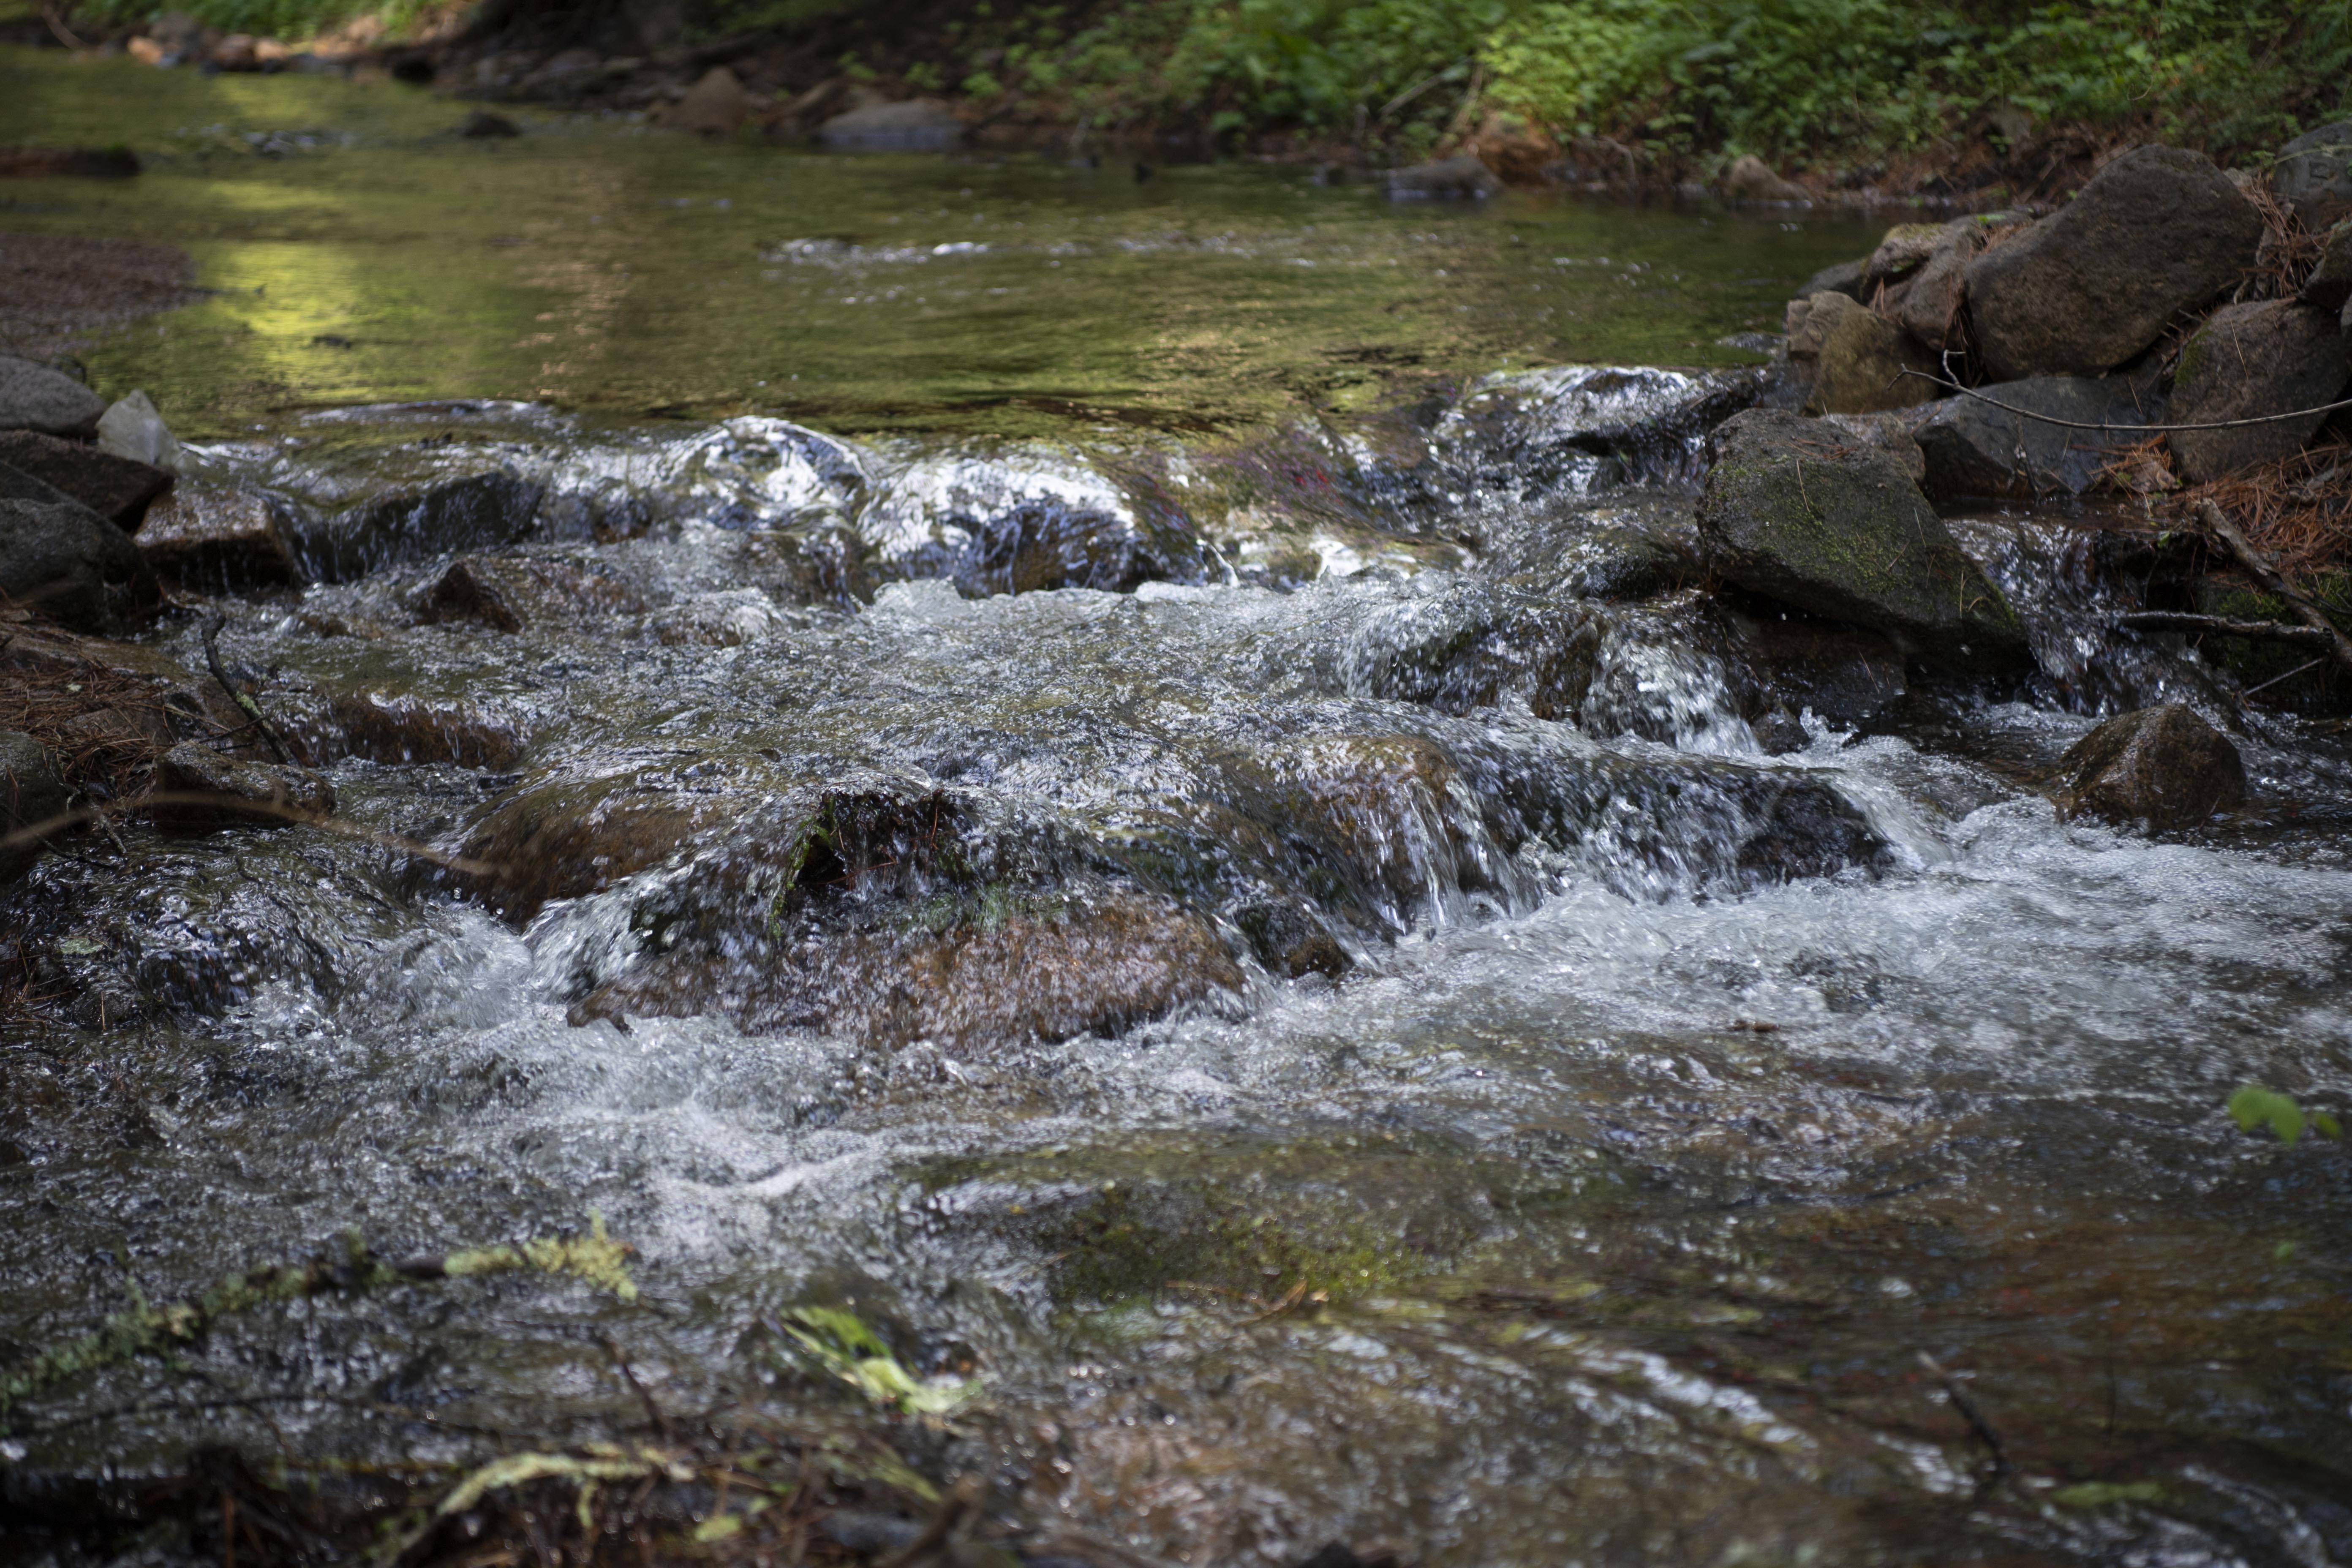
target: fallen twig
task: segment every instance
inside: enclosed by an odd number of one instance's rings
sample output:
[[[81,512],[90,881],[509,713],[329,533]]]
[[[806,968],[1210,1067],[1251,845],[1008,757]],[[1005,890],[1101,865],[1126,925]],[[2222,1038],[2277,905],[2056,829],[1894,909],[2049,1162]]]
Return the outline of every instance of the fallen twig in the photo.
[[[236,687],[226,674],[217,648],[217,637],[227,622],[225,616],[216,615],[207,621],[203,629],[202,639],[208,667],[215,680],[236,706],[249,717],[259,731],[276,761],[282,765],[291,764],[289,756],[255,699]]]
[[[2254,549],[2215,503],[2202,500],[2194,509],[2200,522],[2227,546],[2233,556],[2268,591],[2285,601],[2306,625],[2325,636],[2336,660],[2348,670],[2352,670],[2352,642],[2321,609],[2288,581],[2268,557]]]
[[[1993,1460],[1992,1479],[1996,1480],[2012,1472],[2013,1467],[2006,1454],[2003,1440],[1976,1404],[1960,1386],[1957,1379],[1928,1352],[1921,1350],[1916,1352],[1918,1363],[1932,1376],[1937,1379],[1949,1402],[1961,1415],[1977,1439],[1986,1447]]]
[[[2239,620],[2221,616],[2182,612],[2144,611],[2119,615],[2114,624],[2120,628],[2137,631],[2166,631],[2232,637],[2325,647],[2331,646],[2331,640],[2325,633],[2311,626],[2273,622]]]
[[[923,1532],[900,1551],[877,1563],[876,1568],[909,1568],[941,1547],[964,1516],[977,1506],[981,1497],[981,1483],[976,1477],[967,1476],[959,1479],[945,1496]]]

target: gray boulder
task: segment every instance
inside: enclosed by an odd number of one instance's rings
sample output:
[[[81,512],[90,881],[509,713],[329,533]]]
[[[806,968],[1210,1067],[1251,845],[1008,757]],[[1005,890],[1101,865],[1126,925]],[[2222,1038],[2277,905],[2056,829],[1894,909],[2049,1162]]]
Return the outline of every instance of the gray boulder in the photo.
[[[2060,763],[2059,805],[2063,816],[2088,815],[2125,825],[2142,824],[2157,831],[2186,829],[2243,803],[2247,784],[2241,757],[2231,742],[2185,705],[2174,704],[2122,714],[2103,723],[2064,754]]]
[[[2137,432],[2156,417],[2153,393],[2136,397],[2134,384],[2120,378],[2037,377],[1976,388],[1982,397],[1956,396],[1939,404],[1915,425],[1912,434],[1925,458],[1924,489],[1937,499],[2030,499],[2056,492],[2084,494],[2121,450],[2142,437]],[[2105,424],[2117,428],[2109,433],[2048,424],[1994,406],[1994,403],[2083,425]]]
[[[1788,352],[1792,368],[1811,384],[1803,406],[1810,413],[1860,413],[1910,406],[1933,400],[1940,392],[1932,381],[1903,374],[1907,371],[1934,374],[1937,361],[1877,313],[1843,294],[1826,291],[1789,308]]]
[[[0,500],[0,597],[75,631],[101,632],[155,602],[159,595],[155,578],[127,533],[88,508],[73,500]]]
[[[99,422],[97,434],[100,448],[110,454],[167,469],[176,469],[180,462],[180,446],[144,390],[135,390],[109,407]]]
[[[2280,204],[2313,232],[2324,229],[2352,214],[2352,120],[2331,124],[2292,140],[2282,148],[2273,172],[2273,189]]]
[[[919,100],[856,108],[825,121],[819,129],[819,136],[826,146],[842,151],[943,151],[956,146],[963,137],[965,126],[949,109],[936,100]]]
[[[23,359],[0,355],[0,430],[30,430],[43,434],[87,439],[93,437],[108,405],[89,388],[65,374]]]
[[[0,840],[63,815],[70,806],[69,793],[56,773],[45,749],[31,736],[19,731],[0,731]],[[38,839],[16,844],[0,843],[0,886],[21,879],[37,858],[42,847]]]
[[[2335,314],[2290,300],[2271,300],[2228,306],[2215,312],[2183,349],[2176,370],[2169,423],[2192,424],[2249,418],[2315,407],[2336,399],[2352,376],[2344,334]],[[2284,458],[2302,449],[2326,417],[2320,413],[2229,429],[2177,432],[2168,438],[2184,479],[2201,483],[2234,470]]]
[[[1906,651],[1948,666],[1991,668],[2018,666],[2028,659],[2023,628],[2000,595],[1958,546],[1895,455],[1829,426],[1782,411],[1759,409],[1738,414],[1718,429],[1711,442],[1713,460],[1696,517],[1708,565],[1724,580],[1795,607],[1882,632]]]
[[[1391,199],[1482,199],[1500,192],[1503,182],[1475,155],[1465,153],[1447,160],[1389,172],[1385,177],[1386,193]]]
[[[173,474],[146,463],[110,454],[97,447],[28,431],[0,431],[0,463],[30,477],[96,511],[126,531],[136,531],[152,502],[173,483]],[[12,499],[45,499],[12,492]]]
[[[2264,224],[2253,206],[2204,154],[2165,147],[2142,147],[2115,159],[2057,213],[1977,257],[1965,269],[1969,315],[1982,369],[1992,381],[2013,381],[2037,374],[2097,374],[2125,363],[2148,348],[2177,316],[2205,305],[2243,276],[2262,238]]]
[[[2352,219],[2340,220],[2325,235],[2323,253],[2296,297],[2305,304],[2333,312],[2342,310],[2352,300]]]

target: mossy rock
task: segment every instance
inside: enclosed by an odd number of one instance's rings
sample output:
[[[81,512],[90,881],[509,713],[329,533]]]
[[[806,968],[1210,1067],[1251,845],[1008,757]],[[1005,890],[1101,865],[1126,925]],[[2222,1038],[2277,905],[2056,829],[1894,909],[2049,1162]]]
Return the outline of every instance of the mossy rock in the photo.
[[[1758,409],[1737,416],[1719,429],[1697,522],[1711,568],[1724,580],[1805,611],[1883,632],[1906,652],[1944,666],[1974,669],[2021,668],[2030,662],[2023,626],[1999,591],[1959,547],[1896,457],[1832,425],[1777,410]]]

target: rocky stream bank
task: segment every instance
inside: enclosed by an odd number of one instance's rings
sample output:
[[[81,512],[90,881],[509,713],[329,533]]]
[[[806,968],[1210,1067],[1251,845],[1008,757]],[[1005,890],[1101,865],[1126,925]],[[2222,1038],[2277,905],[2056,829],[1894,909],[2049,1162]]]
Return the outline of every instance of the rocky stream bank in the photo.
[[[1969,1069],[1930,1094],[1876,1076],[1970,987],[1805,940],[1747,969],[1708,948],[1704,1043],[1651,1019],[1665,1096],[1617,1085],[1483,1101],[1490,1071],[1449,1056],[1454,1118],[1371,1110],[1364,1049],[1335,1026],[1265,1081],[1301,1085],[1316,1152],[1186,1142],[1195,1124],[1150,1124],[1148,1160],[1104,1177],[1077,1131],[1137,1093],[1234,1097],[1206,1070],[1087,1054],[1227,1037],[1305,1006],[1383,1007],[1415,954],[1441,940],[1494,958],[1500,991],[1539,986],[1509,934],[1572,910],[1559,972],[1671,944],[1672,921],[1752,919],[1811,931],[1837,899],[1907,897],[1986,842],[2021,842],[2031,864],[2099,850],[2286,877],[2324,904],[2344,850],[2342,596],[2352,181],[2324,139],[2234,179],[2195,153],[2140,148],[2047,216],[1975,216],[1894,231],[1790,302],[1785,343],[1745,371],[1585,366],[1502,373],[1418,404],[1218,442],[852,440],[773,418],[612,426],[488,401],[317,412],[277,434],[183,447],[140,393],[108,400],[62,369],[0,360],[0,748],[11,793],[0,972],[9,984],[0,1173],[76,1173],[158,1278],[202,1282],[184,1188],[279,1206],[306,1237],[384,1215],[419,1249],[242,1273],[90,1328],[77,1287],[28,1255],[5,1259],[43,1282],[0,1363],[9,1499],[58,1563],[148,1540],[162,1560],[329,1560],[383,1526],[396,1561],[619,1560],[628,1550],[838,1560],[1133,1563],[1546,1561],[1533,1505],[1415,1512],[1413,1466],[1480,1470],[1374,1371],[1158,1344],[1123,1383],[1058,1352],[1034,1367],[1024,1315],[1186,1293],[1234,1307],[1220,1340],[1391,1299],[1424,1273],[1479,1285],[1476,1311],[1518,1313],[1507,1348],[1550,1341],[1578,1295],[1563,1215],[1626,1190],[1705,1188],[1717,1209],[1748,1203],[1748,1165],[1696,1176],[1662,1151],[1717,1121],[1787,1189],[1887,1203],[1935,1186],[1906,1126],[1978,1139]],[[1723,1518],[1883,1543],[1902,1536],[1850,1497],[1896,1439],[1796,1432],[1810,1373],[1723,1349],[1781,1285],[1746,1273],[1703,1350],[1743,1369],[1684,1401],[1664,1483],[1696,1472],[1731,1490]],[[2212,1560],[2257,1528],[2123,1493],[2096,1530],[2043,1493],[2114,1436],[2117,1400],[2168,1410],[2150,1374],[2111,1394],[2097,1438],[2071,1394],[2033,1406],[2042,1492],[1977,1489],[1975,1439],[1879,1415],[1932,1478],[1935,1519],[1983,1508],[2035,1561],[2122,1561],[2201,1530]],[[726,1263],[645,1318],[602,1220],[576,1228],[582,1200],[634,1203],[678,1262],[760,1232],[753,1203],[790,1204],[840,1182],[790,1291]],[[845,1138],[960,1095],[971,1126],[1052,1106],[1052,1139],[977,1152],[940,1134],[918,1196],[856,1190]],[[1834,1077],[1837,1114],[1690,1110],[1740,1093],[1784,1027],[1894,1027]],[[1400,1309],[1383,1355],[1469,1405],[1537,1399]],[[384,1305],[497,1274],[528,1323]],[[2317,1458],[2262,1472],[2284,1507],[2341,1532]],[[1279,1436],[1297,1384],[1347,1389],[1346,1414]],[[266,1454],[282,1420],[335,1463],[288,1482]],[[1604,1384],[1665,1400],[1676,1375],[1625,1350]],[[788,1130],[794,1159],[758,1171],[729,1117]],[[184,1359],[231,1391],[217,1408],[156,1396]],[[491,1256],[450,1243],[468,1225],[548,1224]],[[1600,1395],[1555,1425],[1624,1455]],[[637,1139],[662,1114],[689,1151],[655,1156]],[[1664,1561],[1655,1538],[1622,1539],[1599,1560]],[[1782,1518],[1775,1478],[1802,1474],[1804,1519]],[[1712,1561],[1734,1526],[1677,1521]]]

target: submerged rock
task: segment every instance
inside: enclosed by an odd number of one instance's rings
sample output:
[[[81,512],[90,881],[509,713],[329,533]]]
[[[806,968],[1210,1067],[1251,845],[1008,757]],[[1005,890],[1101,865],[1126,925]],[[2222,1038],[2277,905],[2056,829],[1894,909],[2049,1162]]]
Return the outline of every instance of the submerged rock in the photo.
[[[829,147],[842,151],[946,151],[961,142],[964,124],[946,105],[931,99],[863,106],[828,119],[819,127],[819,138]]]
[[[2243,803],[2247,791],[2242,763],[2235,745],[2185,705],[2173,704],[2123,714],[2103,722],[2061,758],[2060,807],[2065,816],[2090,815],[2126,824],[2140,823],[2156,831],[2184,830]]]
[[[2177,368],[2168,423],[2191,424],[2252,418],[2317,407],[2336,398],[2352,376],[2345,336],[2335,314],[2291,300],[2270,300],[2226,306],[2215,312],[2183,348]],[[2326,417],[2322,412],[2226,429],[2177,431],[2168,437],[2184,478],[2197,484],[2301,451]]]
[[[452,551],[478,550],[516,542],[531,528],[542,485],[499,468],[391,490],[332,514],[295,520],[294,553],[306,574],[324,582],[344,581],[389,564],[425,559]]]
[[[1981,366],[1990,380],[2013,381],[2038,374],[2098,374],[2129,361],[2149,347],[2177,317],[2208,303],[2242,278],[2263,233],[2263,220],[2246,197],[2202,153],[2151,145],[2114,159],[2058,212],[1976,258],[1967,270],[1968,311]]]
[[[99,447],[28,431],[0,432],[0,464],[33,477],[130,531],[137,531],[152,502],[173,485],[175,476],[162,468],[110,453]],[[33,499],[0,479],[0,490],[16,499]]]
[[[24,359],[0,355],[0,430],[27,430],[42,434],[82,439],[95,437],[100,417],[108,411],[106,403],[81,383],[62,373]]]
[[[1958,395],[1943,401],[1916,423],[1912,433],[1925,463],[1923,489],[1939,499],[2030,499],[2056,492],[2084,494],[2125,448],[2142,438],[2137,429],[2153,421],[2159,408],[2152,392],[2124,379],[2047,376],[1981,386],[1979,396]],[[2038,413],[2073,423],[2060,426],[2027,416]],[[2121,427],[2106,433],[2075,426],[2101,424]],[[1995,402],[2026,413],[2010,413]]]
[[[1728,582],[1800,608],[1885,632],[1905,648],[1942,663],[1994,668],[2026,659],[2023,627],[1998,591],[1959,547],[1895,458],[1818,421],[1775,410],[1753,410],[1736,416],[1719,430],[1697,521],[1710,564]]]
[[[0,597],[75,631],[100,632],[152,606],[160,594],[154,575],[131,538],[112,523],[78,501],[0,500]]]
[[[1910,406],[1934,400],[1941,391],[1933,380],[1921,378],[1937,373],[1937,358],[1874,311],[1841,293],[1823,292],[1790,307],[1788,317],[1788,350],[1790,362],[1811,383],[1804,407],[1811,413],[1858,413]]]
[[[304,769],[234,759],[194,741],[175,745],[158,761],[154,773],[154,798],[146,808],[152,820],[169,832],[203,832],[231,826],[278,827],[331,816],[337,800],[329,782]]]
[[[1504,183],[1474,154],[1463,153],[1444,161],[1389,171],[1384,177],[1386,195],[1392,200],[1432,199],[1484,199],[1500,192]]]
[[[522,132],[512,121],[491,110],[478,108],[469,112],[458,127],[457,134],[466,139],[508,139],[519,137]]]
[[[619,577],[560,560],[478,556],[463,556],[450,564],[415,597],[418,620],[426,624],[470,623],[510,635],[616,616],[641,614],[646,606],[637,592]]]
[[[2319,232],[2352,214],[2352,120],[2330,124],[2291,140],[2282,147],[2272,174],[2273,189],[2280,203],[2309,230]]]
[[[46,751],[35,738],[20,731],[0,731],[0,837],[9,837],[64,815],[70,807],[69,793],[58,775]],[[30,868],[41,851],[40,840],[25,843],[0,845],[0,884],[14,882]]]

